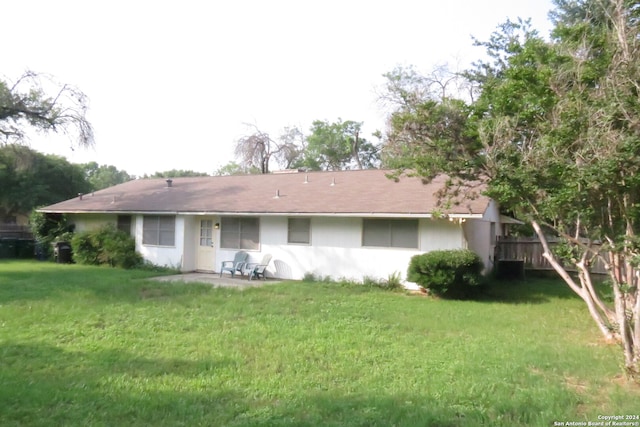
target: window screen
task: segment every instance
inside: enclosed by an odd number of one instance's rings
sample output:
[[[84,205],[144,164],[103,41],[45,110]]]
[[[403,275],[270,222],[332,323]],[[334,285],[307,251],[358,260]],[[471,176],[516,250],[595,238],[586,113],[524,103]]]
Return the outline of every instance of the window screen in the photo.
[[[171,246],[175,245],[175,216],[143,216],[143,244],[148,245]]]
[[[418,248],[418,220],[374,219],[363,219],[363,231],[362,242],[363,246],[380,247],[413,248]]]
[[[299,244],[310,244],[310,218],[288,218],[288,243]]]
[[[132,218],[131,215],[118,215],[117,220],[117,229],[124,232],[128,234],[132,234],[131,233]]]
[[[221,221],[221,247],[228,249],[240,249],[255,250],[259,249],[259,218],[251,217],[223,217]]]

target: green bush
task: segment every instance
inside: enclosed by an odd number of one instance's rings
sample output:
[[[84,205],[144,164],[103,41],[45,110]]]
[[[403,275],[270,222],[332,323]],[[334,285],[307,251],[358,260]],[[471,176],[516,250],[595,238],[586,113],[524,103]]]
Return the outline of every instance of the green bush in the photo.
[[[483,283],[482,271],[483,264],[479,256],[471,250],[439,250],[413,256],[408,269],[407,279],[429,290],[437,295],[455,297],[467,297],[473,294],[474,289],[479,288]]]
[[[74,260],[80,264],[99,265],[108,265],[112,267],[133,268],[142,265],[142,256],[135,251],[135,241],[130,235],[117,229],[112,225],[108,225],[94,231],[83,232],[75,234],[71,241],[73,252]]]
[[[66,216],[62,214],[43,213],[33,210],[30,216],[30,226],[35,239],[39,258],[42,259],[52,258],[53,252],[52,243],[60,241],[68,241],[72,233],[74,226],[68,223]]]

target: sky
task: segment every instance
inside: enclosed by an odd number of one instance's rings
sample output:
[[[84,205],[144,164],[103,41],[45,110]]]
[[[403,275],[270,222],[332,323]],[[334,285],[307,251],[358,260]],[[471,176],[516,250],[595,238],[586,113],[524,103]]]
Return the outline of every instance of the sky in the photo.
[[[365,136],[385,127],[385,113],[378,96],[384,83],[383,75],[398,66],[412,66],[426,74],[438,65],[447,64],[453,69],[463,69],[483,55],[483,49],[472,46],[472,36],[484,41],[506,18],[531,18],[533,27],[546,36],[551,28],[547,16],[552,0],[222,0],[115,0],[96,2],[81,0],[7,0],[0,3],[2,53],[0,78],[14,82],[26,69],[51,75],[58,81],[79,87],[90,99],[89,119],[95,129],[95,146],[87,149],[73,146],[73,141],[64,136],[32,134],[28,145],[39,151],[63,156],[75,164],[93,161],[118,168],[136,176],[174,169],[192,170],[211,174],[234,159],[233,150],[236,140],[257,128],[276,138],[285,127],[297,126],[307,135],[314,120],[351,120],[362,122]]]

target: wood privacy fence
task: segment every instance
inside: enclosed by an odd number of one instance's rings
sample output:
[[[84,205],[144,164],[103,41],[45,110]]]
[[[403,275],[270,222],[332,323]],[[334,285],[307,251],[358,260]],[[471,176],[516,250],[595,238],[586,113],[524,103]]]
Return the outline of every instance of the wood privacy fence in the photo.
[[[33,239],[33,235],[29,226],[25,226],[12,224],[0,224],[0,238],[21,239]]]
[[[520,237],[513,237],[507,236],[498,238],[496,242],[495,255],[495,260],[517,260],[524,261],[524,265],[525,269],[534,270],[553,270],[553,268],[543,256],[543,247],[538,238]],[[591,265],[591,272],[597,274],[608,274],[601,260],[596,258]],[[548,240],[551,250],[559,243],[559,239],[549,238]],[[575,267],[567,266],[567,271],[576,271]]]

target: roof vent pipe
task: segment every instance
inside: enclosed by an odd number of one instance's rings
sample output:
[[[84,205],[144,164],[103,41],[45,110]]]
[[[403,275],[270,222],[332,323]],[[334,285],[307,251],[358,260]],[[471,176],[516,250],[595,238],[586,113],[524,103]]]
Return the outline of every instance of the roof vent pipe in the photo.
[[[336,181],[334,176],[332,179],[332,184],[331,182],[330,186],[334,186],[336,185]]]
[[[166,179],[167,187],[170,187],[168,188],[172,187],[172,184],[173,180],[169,178],[170,179]]]
[[[276,198],[280,198],[279,188],[278,190],[277,188],[274,198],[278,199]]]
[[[78,193],[78,197],[80,201],[81,200],[83,199],[83,193]]]
[[[304,184],[305,184],[309,183],[308,174],[306,174],[305,177]]]

